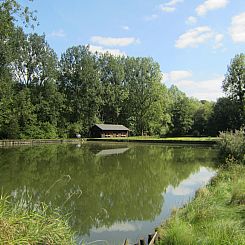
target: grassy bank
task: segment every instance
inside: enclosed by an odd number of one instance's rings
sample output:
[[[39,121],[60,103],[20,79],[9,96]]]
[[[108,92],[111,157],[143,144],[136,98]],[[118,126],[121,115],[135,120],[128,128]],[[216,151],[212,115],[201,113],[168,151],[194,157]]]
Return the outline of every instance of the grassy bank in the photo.
[[[45,244],[45,245],[52,244],[75,244],[75,241],[73,239],[73,234],[70,229],[67,223],[61,218],[59,214],[50,211],[43,207],[38,207],[38,211],[31,211],[9,202],[9,199],[5,197],[0,197],[0,244]]]
[[[162,138],[158,137],[142,136],[134,136],[130,137],[123,137],[99,138],[91,138],[86,140],[91,141],[104,141],[123,142],[137,142],[156,143],[170,143],[197,144],[213,144],[217,143],[218,139],[217,137],[180,137]]]
[[[201,244],[245,244],[245,171],[245,166],[234,164],[222,168],[217,175],[208,186],[198,191],[195,199],[183,208],[173,211],[172,217],[158,229],[161,239],[160,244],[178,244],[182,245]]]

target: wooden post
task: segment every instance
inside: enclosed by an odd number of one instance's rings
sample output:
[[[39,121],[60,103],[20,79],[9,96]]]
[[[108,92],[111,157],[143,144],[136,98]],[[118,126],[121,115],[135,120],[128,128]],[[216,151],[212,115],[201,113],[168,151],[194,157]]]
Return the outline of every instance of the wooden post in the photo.
[[[123,245],[129,245],[129,243],[127,239],[126,238]]]
[[[149,245],[152,240],[154,235],[154,234],[149,234],[148,237],[148,243]]]
[[[155,241],[157,237],[158,233],[156,231],[149,244],[150,245],[154,245],[155,243]]]

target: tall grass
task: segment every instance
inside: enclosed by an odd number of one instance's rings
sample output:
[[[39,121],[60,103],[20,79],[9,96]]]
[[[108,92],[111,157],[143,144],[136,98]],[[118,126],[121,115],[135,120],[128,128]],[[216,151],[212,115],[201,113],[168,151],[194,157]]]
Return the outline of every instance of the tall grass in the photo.
[[[233,164],[221,170],[208,186],[198,191],[194,200],[185,207],[176,211],[168,221],[159,228],[159,231],[161,239],[160,244],[178,244],[182,245],[201,244],[215,244],[219,245],[228,244],[245,244],[245,184],[244,180],[245,172],[245,168],[243,165]]]
[[[16,204],[11,204],[10,199],[5,196],[0,196],[0,244],[9,244],[13,245],[22,244],[40,244],[44,245],[55,244],[75,244],[72,231],[69,227],[68,223],[56,212],[48,208],[44,205],[40,205],[39,207],[34,210],[29,210]]]

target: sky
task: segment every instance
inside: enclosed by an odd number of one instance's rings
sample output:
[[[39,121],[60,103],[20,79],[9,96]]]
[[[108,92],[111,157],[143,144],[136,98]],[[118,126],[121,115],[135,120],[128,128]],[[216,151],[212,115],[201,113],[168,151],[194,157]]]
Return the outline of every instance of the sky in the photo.
[[[124,55],[140,57],[151,57],[160,64],[163,75],[163,82],[169,87],[173,84],[188,95],[201,99],[215,101],[218,97],[225,96],[222,92],[222,82],[227,71],[227,67],[235,55],[245,51],[245,0],[115,0],[34,0],[31,4],[26,0],[19,0],[21,4],[30,6],[31,10],[37,10],[37,15],[40,25],[34,29],[39,35],[44,33],[49,44],[59,56],[65,52],[67,48],[78,45],[90,45],[90,51],[109,52],[115,55]]]

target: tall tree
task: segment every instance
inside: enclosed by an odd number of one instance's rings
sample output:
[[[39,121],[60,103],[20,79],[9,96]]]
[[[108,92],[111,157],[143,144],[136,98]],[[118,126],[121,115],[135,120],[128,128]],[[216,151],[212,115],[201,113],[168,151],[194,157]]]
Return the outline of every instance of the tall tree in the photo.
[[[59,82],[61,91],[65,94],[66,98],[66,117],[68,123],[76,124],[80,124],[80,129],[78,129],[83,135],[87,135],[90,127],[95,123],[98,119],[99,110],[101,105],[101,94],[100,77],[99,73],[97,57],[89,51],[89,47],[85,46],[78,46],[70,48],[61,56],[60,67],[60,71],[61,73]]]
[[[175,86],[171,86],[169,90],[170,97],[172,101],[171,102],[171,121],[170,134],[177,136],[184,135],[185,135],[191,131],[194,121],[194,113],[197,107],[196,105],[196,101],[193,100],[189,98]]]
[[[121,113],[126,99],[128,95],[127,91],[125,87],[125,78],[124,61],[124,57],[117,57],[107,53],[100,56],[99,61],[100,79],[102,87],[102,99],[103,103],[101,109],[101,120],[107,123],[119,124],[121,119],[124,116]]]
[[[15,102],[16,98],[16,82],[13,81],[12,76],[14,73],[12,66],[13,61],[18,57],[19,53],[18,38],[23,36],[23,32],[21,28],[16,26],[19,22],[22,25],[26,26],[31,23],[34,23],[30,20],[35,20],[35,17],[33,17],[33,13],[26,7],[21,6],[18,1],[12,0],[0,0],[0,138],[15,138],[19,137],[19,130],[18,117],[16,111],[17,111]]]
[[[214,102],[205,101],[201,101],[199,104],[197,109],[194,114],[194,123],[192,129],[194,135],[208,135],[210,131],[210,120],[213,115],[214,106]]]
[[[228,70],[224,80],[223,83],[223,88],[225,92],[231,100],[237,103],[237,107],[239,111],[240,115],[240,126],[245,123],[245,54],[241,53],[241,54],[236,55],[231,61],[230,65],[228,66]]]
[[[241,126],[240,123],[240,112],[237,108],[237,102],[234,101],[229,98],[223,97],[225,98],[219,98],[216,103],[215,102],[213,114],[210,119],[210,125],[211,123],[210,132],[211,134],[216,135],[221,131],[233,130],[237,129]]]
[[[125,61],[125,79],[128,92],[128,96],[126,104],[124,109],[125,117],[127,121],[127,125],[133,130],[135,134],[143,134],[150,131],[150,126],[153,122],[157,122],[161,121],[164,117],[163,115],[164,111],[162,107],[164,103],[163,97],[161,79],[162,81],[162,75],[160,69],[159,64],[155,62],[150,58],[139,58],[127,57]]]
[[[11,64],[14,78],[19,85],[19,89],[28,88],[30,91],[31,102],[35,107],[35,112],[39,123],[49,123],[55,127],[57,126],[60,114],[63,104],[63,95],[58,90],[57,84],[58,72],[58,60],[56,54],[49,46],[45,39],[45,36],[41,36],[34,34],[24,35],[23,33],[18,40],[17,46],[19,49],[19,55]]]

